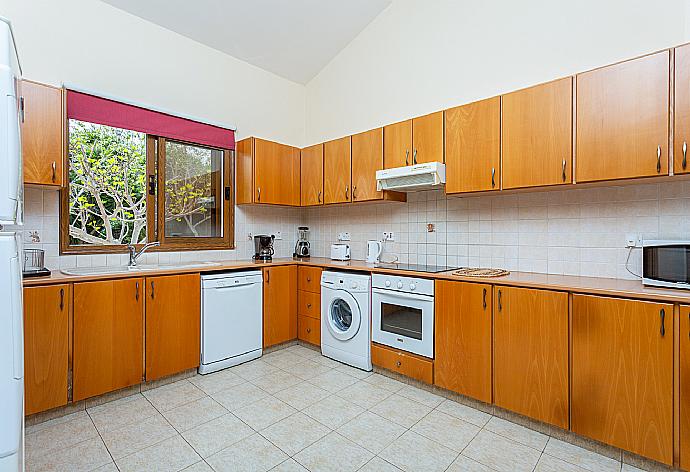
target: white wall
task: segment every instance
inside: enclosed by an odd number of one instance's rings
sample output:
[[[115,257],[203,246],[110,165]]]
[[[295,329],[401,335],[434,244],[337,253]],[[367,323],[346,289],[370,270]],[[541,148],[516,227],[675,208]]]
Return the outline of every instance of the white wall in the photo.
[[[650,1],[646,0],[530,0],[524,1],[502,0],[491,1],[471,0],[393,0],[392,5],[379,16],[320,72],[307,86],[306,143],[310,144],[394,122],[403,119],[495,95],[681,43],[690,35],[690,30],[686,30],[687,0]]]

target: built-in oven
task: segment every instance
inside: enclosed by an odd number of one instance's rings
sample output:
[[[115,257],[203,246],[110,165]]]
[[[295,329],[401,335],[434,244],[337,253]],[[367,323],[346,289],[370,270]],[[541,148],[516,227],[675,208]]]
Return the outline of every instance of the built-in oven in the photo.
[[[386,274],[373,274],[372,279],[372,341],[430,358],[434,358],[434,284],[433,280],[410,277],[402,277]]]
[[[643,283],[647,285],[674,288],[690,289],[690,241],[666,240],[643,241]]]

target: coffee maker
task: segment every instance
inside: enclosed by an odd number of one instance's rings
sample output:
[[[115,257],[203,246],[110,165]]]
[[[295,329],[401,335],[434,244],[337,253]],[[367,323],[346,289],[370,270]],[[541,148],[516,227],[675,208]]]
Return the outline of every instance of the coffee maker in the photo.
[[[293,257],[298,258],[309,258],[310,244],[308,238],[309,228],[304,226],[298,227],[298,231],[299,237],[296,243],[293,255]]]
[[[255,235],[254,237],[255,253],[252,259],[259,261],[271,261],[274,253],[273,244],[275,237],[274,235]]]

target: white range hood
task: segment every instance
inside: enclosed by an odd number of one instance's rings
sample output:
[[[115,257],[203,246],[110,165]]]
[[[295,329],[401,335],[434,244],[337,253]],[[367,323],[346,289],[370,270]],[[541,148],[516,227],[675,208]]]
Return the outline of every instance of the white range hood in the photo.
[[[406,192],[433,189],[442,187],[446,181],[445,164],[438,162],[431,162],[396,168],[380,170],[376,172],[377,190],[389,190]]]

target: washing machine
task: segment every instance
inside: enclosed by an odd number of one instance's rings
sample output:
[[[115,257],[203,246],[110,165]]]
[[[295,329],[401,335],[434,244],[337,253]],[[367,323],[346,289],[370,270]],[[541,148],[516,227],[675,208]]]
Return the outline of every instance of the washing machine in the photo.
[[[322,354],[330,358],[367,371],[372,371],[371,354],[371,276],[344,272],[323,271],[321,279],[321,346]]]

